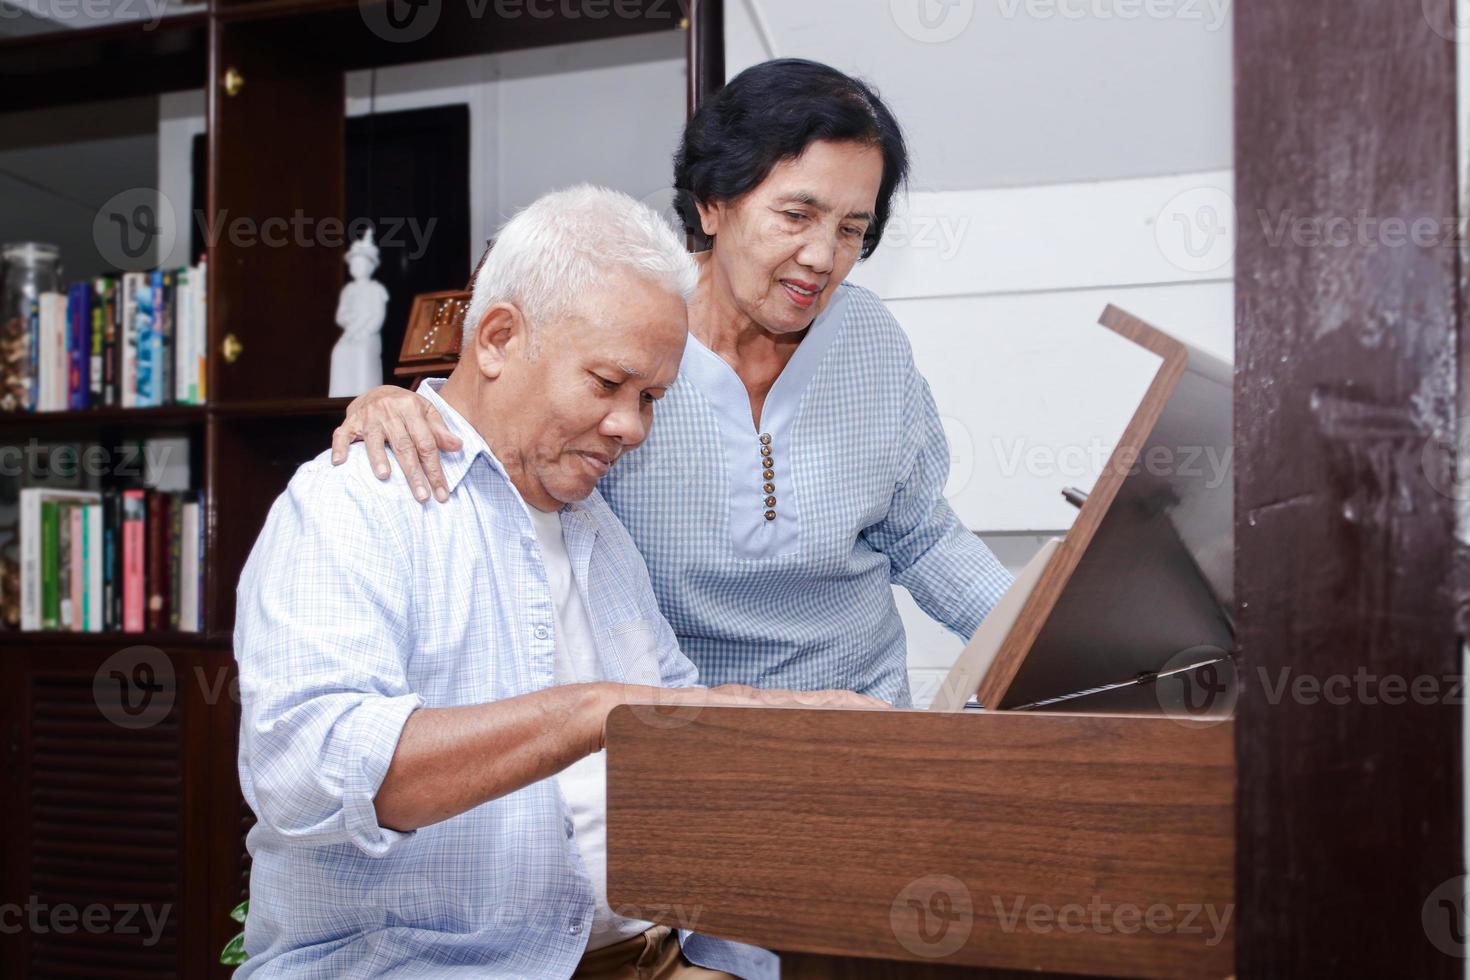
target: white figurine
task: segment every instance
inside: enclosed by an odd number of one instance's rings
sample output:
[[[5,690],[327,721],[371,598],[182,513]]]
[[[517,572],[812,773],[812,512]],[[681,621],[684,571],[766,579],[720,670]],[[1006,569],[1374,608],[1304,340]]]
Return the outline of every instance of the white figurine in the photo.
[[[345,257],[352,280],[342,288],[335,321],[344,331],[331,353],[329,397],[354,397],[382,383],[381,350],[381,331],[385,318],[388,294],[383,284],[371,278],[379,263],[379,251],[373,242],[373,233],[370,226],[361,238],[351,245]]]

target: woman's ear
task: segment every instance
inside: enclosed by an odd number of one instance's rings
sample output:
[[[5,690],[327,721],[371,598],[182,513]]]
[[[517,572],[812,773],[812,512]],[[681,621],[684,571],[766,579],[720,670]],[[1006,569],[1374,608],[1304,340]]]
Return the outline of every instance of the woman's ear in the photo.
[[[701,228],[706,237],[713,238],[717,233],[720,220],[724,209],[721,203],[708,204],[696,200],[694,203],[700,218]]]
[[[495,303],[487,310],[473,334],[473,356],[482,375],[493,380],[500,376],[509,360],[513,350],[517,345],[524,346],[526,342],[527,322],[519,309],[511,303]]]

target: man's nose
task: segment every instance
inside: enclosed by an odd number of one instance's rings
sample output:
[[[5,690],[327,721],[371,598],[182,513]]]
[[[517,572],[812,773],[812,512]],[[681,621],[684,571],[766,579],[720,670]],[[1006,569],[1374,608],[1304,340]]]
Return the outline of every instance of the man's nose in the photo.
[[[607,437],[618,439],[623,445],[624,450],[635,448],[647,437],[647,427],[641,413],[635,408],[618,408],[604,417],[600,430],[601,434]]]

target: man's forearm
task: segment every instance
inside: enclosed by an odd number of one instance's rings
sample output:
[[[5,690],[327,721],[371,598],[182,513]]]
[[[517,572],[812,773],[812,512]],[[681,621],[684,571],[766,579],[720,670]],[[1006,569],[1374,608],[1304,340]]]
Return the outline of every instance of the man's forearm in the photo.
[[[441,821],[553,775],[600,747],[607,713],[619,699],[616,687],[608,684],[576,684],[559,686],[487,704],[458,707],[418,709],[406,721],[389,768],[374,800],[380,826],[406,832]]]

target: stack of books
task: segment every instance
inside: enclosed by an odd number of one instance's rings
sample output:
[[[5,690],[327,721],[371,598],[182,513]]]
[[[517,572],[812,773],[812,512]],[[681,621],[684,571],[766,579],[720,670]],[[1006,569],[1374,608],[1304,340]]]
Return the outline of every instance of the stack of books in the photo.
[[[21,629],[89,632],[200,631],[202,621],[201,588],[203,535],[201,500],[197,493],[168,493],[145,489],[91,491],[27,488],[20,490],[21,598]]]
[[[21,372],[27,411],[65,411],[104,407],[143,407],[204,404],[207,344],[205,270],[203,262],[196,266],[132,273],[74,283],[66,293],[42,293],[29,307],[27,357],[14,369]]]

